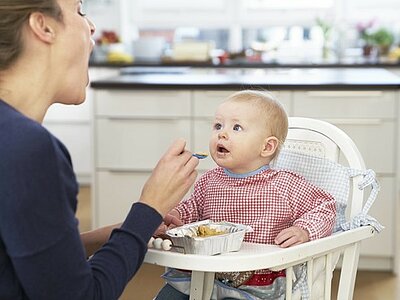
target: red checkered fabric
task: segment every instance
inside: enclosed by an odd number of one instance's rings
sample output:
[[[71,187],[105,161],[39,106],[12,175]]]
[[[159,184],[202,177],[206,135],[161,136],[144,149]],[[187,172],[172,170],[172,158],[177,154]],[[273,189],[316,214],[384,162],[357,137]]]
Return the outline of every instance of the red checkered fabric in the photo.
[[[270,244],[274,244],[274,240],[278,233],[284,229],[295,225],[307,230],[310,235],[310,240],[317,239],[331,234],[336,215],[335,201],[333,197],[319,188],[307,182],[302,176],[287,170],[277,170],[267,169],[257,174],[244,178],[235,178],[227,175],[222,168],[218,167],[207,172],[196,182],[194,190],[191,196],[180,203],[177,208],[184,223],[189,223],[209,219],[216,222],[227,221],[251,226],[255,232],[247,233],[244,240],[248,242]]]

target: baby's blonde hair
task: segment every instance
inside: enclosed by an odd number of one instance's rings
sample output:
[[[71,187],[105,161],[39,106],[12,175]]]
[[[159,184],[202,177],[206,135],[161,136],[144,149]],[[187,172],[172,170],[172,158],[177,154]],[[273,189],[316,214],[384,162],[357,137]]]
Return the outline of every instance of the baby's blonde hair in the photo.
[[[228,97],[225,101],[234,101],[247,102],[252,104],[258,107],[260,111],[265,117],[265,125],[270,135],[276,137],[279,142],[277,149],[273,155],[272,159],[278,155],[281,148],[286,139],[288,131],[288,117],[286,112],[283,106],[279,101],[272,93],[267,91],[248,90],[244,90],[235,93]]]

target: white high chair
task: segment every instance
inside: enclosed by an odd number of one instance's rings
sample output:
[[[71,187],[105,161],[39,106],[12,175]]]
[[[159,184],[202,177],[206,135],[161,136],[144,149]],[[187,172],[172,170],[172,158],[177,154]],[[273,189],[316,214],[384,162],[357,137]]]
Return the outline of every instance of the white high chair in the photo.
[[[372,237],[376,231],[373,226],[362,226],[357,228],[334,234],[325,238],[284,249],[274,245],[243,243],[240,251],[214,256],[184,254],[172,251],[149,249],[145,259],[146,263],[181,269],[192,270],[192,275],[190,293],[190,300],[204,300],[209,299],[212,292],[215,272],[226,272],[255,270],[268,268],[274,270],[286,269],[286,299],[292,300],[293,266],[303,263],[307,263],[307,284],[312,299],[316,299],[315,292],[316,286],[322,290],[322,295],[316,298],[321,299],[330,299],[332,277],[339,255],[343,255],[337,296],[338,300],[348,300],[352,299],[359,257],[360,244],[362,240]],[[291,117],[289,121],[289,131],[285,148],[291,150],[313,156],[321,157],[336,162],[346,160],[350,169],[365,170],[365,165],[362,157],[353,141],[340,129],[326,122],[314,119]],[[359,189],[358,185],[364,176],[352,177],[350,198],[346,210],[347,219],[352,218],[361,212],[363,207],[364,191]],[[316,284],[322,277],[322,283]],[[320,268],[322,261],[324,267]]]

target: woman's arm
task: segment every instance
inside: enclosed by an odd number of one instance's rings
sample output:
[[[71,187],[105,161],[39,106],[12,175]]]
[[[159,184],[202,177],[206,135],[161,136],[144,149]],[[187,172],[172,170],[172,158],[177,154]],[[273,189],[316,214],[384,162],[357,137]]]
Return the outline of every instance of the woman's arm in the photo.
[[[110,236],[113,229],[118,228],[120,227],[122,223],[117,223],[119,224],[115,224],[103,227],[93,230],[84,232],[80,234],[81,240],[86,252],[87,257],[90,257],[92,255],[99,249],[108,241]]]

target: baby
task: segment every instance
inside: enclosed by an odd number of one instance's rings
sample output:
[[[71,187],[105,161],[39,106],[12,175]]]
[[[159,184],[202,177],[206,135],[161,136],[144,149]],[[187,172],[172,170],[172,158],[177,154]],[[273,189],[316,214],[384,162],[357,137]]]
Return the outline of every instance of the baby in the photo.
[[[335,201],[332,196],[306,181],[302,176],[287,170],[275,170],[270,168],[270,163],[277,155],[286,138],[288,130],[288,117],[282,105],[268,92],[245,90],[233,94],[217,108],[212,128],[212,133],[209,145],[210,154],[218,166],[202,175],[195,184],[193,193],[169,213],[173,216],[179,218],[184,224],[209,219],[215,222],[227,221],[251,226],[254,231],[246,234],[244,241],[254,243],[275,244],[281,247],[288,247],[327,236],[332,233],[336,215]],[[239,276],[243,281],[232,285],[237,286],[252,286],[252,291],[272,282],[277,277],[284,276],[284,272],[277,273],[266,270],[258,270],[247,276]],[[167,284],[155,299],[189,299],[176,290],[176,296],[172,287]],[[221,281],[229,284],[232,277],[226,274],[226,280],[220,276]]]

